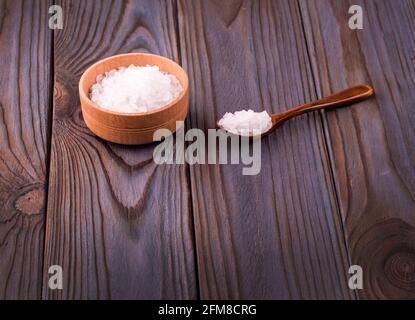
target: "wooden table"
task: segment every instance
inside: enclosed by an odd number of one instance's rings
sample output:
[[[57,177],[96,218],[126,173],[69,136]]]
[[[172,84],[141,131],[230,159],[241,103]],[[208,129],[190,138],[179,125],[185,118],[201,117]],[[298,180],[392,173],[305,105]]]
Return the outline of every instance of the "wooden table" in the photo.
[[[176,1],[58,1],[64,12],[63,30],[49,30],[48,25],[50,1],[0,0],[0,299],[120,299],[131,298],[208,299],[212,298],[285,299],[364,299],[415,298],[415,0],[362,0]],[[187,128],[214,128],[216,119],[225,112],[247,107],[276,113],[356,84],[367,83],[374,85],[376,97],[352,107],[302,116],[287,123],[262,141],[262,170],[258,176],[242,176],[241,165],[155,165],[152,156],[154,145],[130,147],[108,143],[94,136],[84,125],[77,89],[80,76],[89,65],[102,58],[120,53],[137,51],[152,52],[172,58],[182,64],[189,74],[191,102]],[[363,7],[364,30],[351,30],[348,26],[349,8],[353,3]],[[63,290],[51,290],[48,286],[50,265],[61,265],[63,272]],[[348,269],[352,265],[360,265],[363,271],[363,290],[350,290]]]

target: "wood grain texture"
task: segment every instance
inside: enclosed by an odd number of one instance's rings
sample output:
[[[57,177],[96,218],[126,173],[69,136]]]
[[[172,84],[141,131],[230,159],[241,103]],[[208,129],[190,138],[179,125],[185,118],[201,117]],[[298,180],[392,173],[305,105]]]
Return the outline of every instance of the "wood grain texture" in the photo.
[[[347,287],[348,261],[333,189],[321,122],[318,114],[310,114],[293,120],[281,127],[273,134],[262,141],[262,170],[258,176],[242,176],[242,165],[204,166],[190,166],[201,298],[300,299],[354,298],[354,294]],[[295,1],[217,1],[184,1],[179,1],[178,11],[182,62],[190,77],[190,126],[203,129],[214,128],[216,121],[227,111],[234,111],[249,107],[255,110],[265,109],[270,112],[278,112],[314,99],[315,94],[298,7]]]
[[[50,57],[51,33],[47,25],[48,1],[14,1],[0,1],[0,59],[1,63],[0,82],[0,247],[0,299],[33,299],[40,298],[41,292],[44,227],[48,148],[49,91],[50,87]]]
[[[173,13],[174,7],[170,1],[79,1],[60,1],[64,14],[64,29],[55,33],[55,61],[56,65],[55,102],[52,142],[49,199],[47,211],[45,275],[49,266],[57,264],[63,267],[63,290],[53,291],[48,289],[44,281],[44,299],[67,299],[196,298],[196,293],[193,246],[191,232],[190,199],[185,166],[157,166],[152,159],[154,145],[133,147],[122,146],[108,143],[96,137],[86,128],[82,117],[77,89],[79,78],[86,67],[99,59],[119,53],[143,51],[160,54],[174,59],[178,59]]]
[[[359,291],[359,298],[378,299],[415,298],[415,114],[415,70],[414,66],[415,48],[415,1],[377,1],[300,1],[313,68],[319,95],[323,96],[356,83],[367,82],[374,86],[376,97],[360,105],[325,114],[327,133],[331,140],[330,151],[333,161],[341,210],[353,263],[361,265],[364,273],[364,290]],[[353,4],[361,5],[364,11],[364,29],[355,31],[348,29],[348,8]]]

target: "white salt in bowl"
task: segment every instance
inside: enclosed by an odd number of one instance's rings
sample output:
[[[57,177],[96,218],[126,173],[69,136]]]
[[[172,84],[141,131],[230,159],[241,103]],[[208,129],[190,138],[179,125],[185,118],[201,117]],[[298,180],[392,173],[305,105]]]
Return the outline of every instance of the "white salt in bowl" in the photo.
[[[159,129],[168,129],[173,133],[176,129],[176,121],[184,121],[187,115],[189,106],[188,77],[185,71],[175,62],[167,58],[158,55],[143,53],[132,53],[113,56],[99,61],[88,68],[81,77],[79,84],[79,92],[83,117],[88,128],[95,134],[105,140],[121,144],[135,145],[140,144],[145,144],[153,142],[153,133]],[[183,89],[179,96],[169,104],[154,110],[148,112],[132,113],[125,113],[112,111],[102,108],[91,101],[90,96],[91,87],[96,83],[96,79],[98,75],[102,75],[111,70],[121,67],[128,67],[129,65],[142,66],[150,65],[159,67],[161,71],[174,75],[180,83]]]

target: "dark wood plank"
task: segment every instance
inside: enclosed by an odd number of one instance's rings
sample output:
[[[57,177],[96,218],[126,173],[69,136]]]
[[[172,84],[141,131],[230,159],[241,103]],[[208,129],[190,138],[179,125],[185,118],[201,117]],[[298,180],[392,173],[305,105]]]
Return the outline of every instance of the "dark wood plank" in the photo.
[[[321,122],[318,114],[310,114],[291,121],[262,141],[262,170],[258,176],[242,176],[242,165],[211,166],[205,165],[191,166],[191,178],[201,298],[311,298],[354,298],[354,293],[348,289],[347,280],[348,260],[332,187]],[[179,2],[178,12],[182,61],[191,79],[190,126],[203,129],[214,128],[216,120],[226,111],[234,111],[248,107],[259,110],[264,108],[270,112],[282,111],[315,98],[314,90],[297,2],[291,1],[183,1]]]
[[[366,82],[373,84],[377,97],[365,103],[325,114],[328,135],[331,141],[330,150],[334,165],[341,210],[353,263],[361,265],[364,273],[364,289],[359,292],[359,297],[367,299],[415,298],[415,130],[415,70],[414,66],[415,48],[415,2],[406,0],[396,1],[300,1],[319,95],[324,95],[357,83]],[[361,5],[364,10],[364,30],[353,31],[348,28],[348,7],[353,4]]]
[[[0,1],[0,59],[1,63],[0,82],[0,241],[0,299],[36,299],[41,297],[42,266],[45,211],[45,196],[47,188],[48,126],[49,110],[51,33],[48,27],[48,1],[7,1]]]
[[[65,25],[63,30],[56,32],[55,41],[56,80],[55,87],[55,110],[53,126],[50,185],[46,233],[45,268],[57,264],[63,267],[63,290],[53,291],[44,286],[44,298],[83,299],[170,298],[196,298],[196,293],[193,246],[191,234],[190,199],[185,166],[157,166],[152,159],[154,145],[131,147],[126,147],[104,142],[96,137],[86,128],[82,117],[77,89],[79,78],[87,66],[101,58],[123,52],[147,51],[178,59],[173,13],[174,7],[170,1],[60,1],[63,8]]]

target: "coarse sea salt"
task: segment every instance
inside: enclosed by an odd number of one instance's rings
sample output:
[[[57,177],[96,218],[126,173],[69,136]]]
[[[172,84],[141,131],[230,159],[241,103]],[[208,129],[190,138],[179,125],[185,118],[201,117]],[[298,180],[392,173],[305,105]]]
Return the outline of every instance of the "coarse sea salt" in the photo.
[[[255,112],[252,110],[243,110],[232,113],[226,113],[221,120],[219,120],[218,124],[227,131],[231,133],[246,136],[253,135],[257,135],[265,132],[269,130],[272,126],[272,121],[270,116],[266,111],[260,112]]]
[[[101,107],[111,111],[126,113],[147,112],[158,109],[168,104],[177,98],[181,93],[183,89],[177,78],[173,75],[160,71],[159,66],[139,66],[131,65],[129,66],[111,70],[103,75],[99,75],[96,79],[97,82],[91,87],[90,97],[93,102]]]

